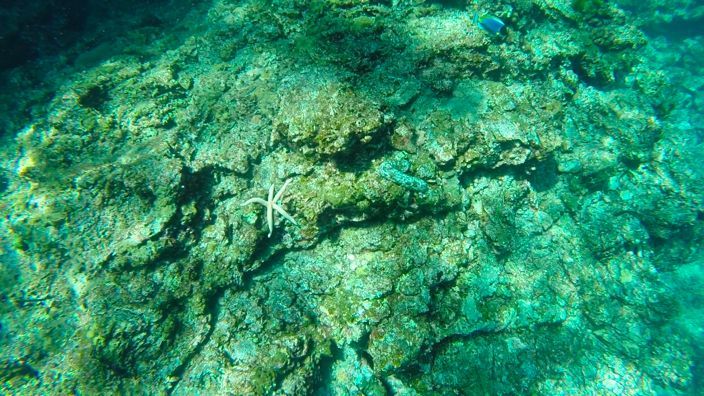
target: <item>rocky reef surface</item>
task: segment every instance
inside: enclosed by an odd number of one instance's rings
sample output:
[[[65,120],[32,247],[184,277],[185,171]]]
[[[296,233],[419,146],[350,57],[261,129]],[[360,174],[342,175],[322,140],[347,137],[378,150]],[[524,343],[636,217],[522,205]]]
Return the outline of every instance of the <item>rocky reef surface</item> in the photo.
[[[292,395],[601,394],[695,394],[704,390],[704,251],[704,143],[704,32],[691,33],[704,11],[695,1],[655,2],[580,0],[531,0],[511,1],[219,0],[194,4],[174,1],[159,8],[139,7],[87,32],[60,50],[4,71],[0,93],[0,313],[0,390],[18,394],[288,394]],[[480,28],[473,14],[498,16],[506,25],[498,35]],[[295,224],[274,211],[271,237],[267,215],[273,203],[292,216]],[[277,202],[268,191],[276,192],[287,179],[290,183]],[[270,205],[241,205],[257,196]]]

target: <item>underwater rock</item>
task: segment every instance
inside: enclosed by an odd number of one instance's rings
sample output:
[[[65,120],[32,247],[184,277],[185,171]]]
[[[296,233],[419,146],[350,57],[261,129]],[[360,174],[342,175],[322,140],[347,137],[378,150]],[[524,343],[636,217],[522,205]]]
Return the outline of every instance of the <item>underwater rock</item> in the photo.
[[[375,368],[382,374],[390,373],[409,365],[414,361],[416,361],[424,340],[424,335],[428,334],[427,323],[403,316],[399,316],[389,320],[387,320],[379,324],[370,335],[368,351],[375,364]]]
[[[459,128],[458,132],[466,142],[458,147],[465,150],[457,155],[457,168],[465,170],[475,167],[498,168],[504,166],[519,166],[532,159],[542,159],[558,148],[562,143],[557,130],[557,126],[563,116],[561,100],[556,97],[557,94],[545,86],[528,87],[520,84],[507,86],[497,83],[483,83],[478,87],[483,94],[479,112],[476,116],[476,120]],[[544,111],[537,111],[535,105],[539,102]],[[529,96],[536,101],[528,100]]]
[[[162,9],[149,2],[133,9],[134,28],[120,35],[104,19],[69,51],[5,73],[0,81],[0,232],[2,336],[0,340],[0,382],[7,394],[371,394],[697,394],[702,292],[697,287],[704,236],[702,148],[701,37],[676,31],[693,28],[701,9],[684,2],[529,1],[476,3],[481,11],[500,16],[512,28],[492,36],[473,25],[466,1],[315,1],[307,2],[171,2]],[[283,204],[297,224],[281,222],[270,240],[265,237],[266,217],[239,204],[293,179]]]
[[[378,104],[345,85],[337,83],[324,83],[312,86],[302,85],[286,92],[282,97],[281,110],[275,122],[275,130],[287,144],[307,154],[314,154],[324,157],[350,155],[355,148],[370,143],[379,132],[387,125]]]
[[[647,42],[645,34],[631,25],[626,27],[622,26],[618,27],[609,26],[607,27],[595,29],[592,33],[592,38],[595,44],[605,50],[612,51],[617,51],[627,49],[636,49],[644,46]]]

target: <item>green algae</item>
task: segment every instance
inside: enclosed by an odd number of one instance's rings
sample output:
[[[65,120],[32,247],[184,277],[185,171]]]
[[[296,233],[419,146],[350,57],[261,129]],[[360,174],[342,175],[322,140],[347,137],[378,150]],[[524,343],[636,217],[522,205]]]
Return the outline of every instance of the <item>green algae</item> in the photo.
[[[572,7],[577,11],[584,14],[591,15],[597,14],[601,12],[606,8],[608,4],[605,0],[572,0]]]
[[[262,394],[422,394],[698,393],[700,306],[702,223],[701,115],[700,35],[678,42],[646,34],[642,27],[683,16],[676,4],[591,1],[473,2],[472,6],[501,17],[511,29],[493,38],[467,25],[471,15],[460,2],[270,1],[223,1],[153,13],[148,7],[126,17],[141,21],[111,39],[89,35],[60,56],[7,71],[0,97],[2,133],[12,135],[0,150],[0,259],[5,267],[1,279],[0,382],[9,393]],[[300,226],[275,221],[276,231],[267,239],[265,213],[240,204],[292,179],[282,204]]]

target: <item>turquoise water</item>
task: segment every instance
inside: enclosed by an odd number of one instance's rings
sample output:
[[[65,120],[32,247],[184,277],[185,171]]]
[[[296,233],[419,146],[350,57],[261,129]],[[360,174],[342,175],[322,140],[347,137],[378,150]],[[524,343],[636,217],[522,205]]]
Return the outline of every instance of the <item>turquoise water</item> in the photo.
[[[2,394],[349,395],[691,395],[704,394],[704,254],[704,143],[704,3],[695,1],[608,1],[597,0],[495,1],[223,0],[194,2],[174,1],[61,3],[8,1],[0,10],[0,377]]]

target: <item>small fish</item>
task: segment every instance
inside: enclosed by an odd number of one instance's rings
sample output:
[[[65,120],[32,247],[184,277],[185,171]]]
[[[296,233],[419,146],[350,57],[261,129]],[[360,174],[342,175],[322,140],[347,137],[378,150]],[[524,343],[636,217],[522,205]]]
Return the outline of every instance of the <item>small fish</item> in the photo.
[[[485,16],[480,19],[477,13],[475,11],[473,18],[473,22],[486,31],[495,34],[500,34],[501,30],[505,25],[503,21],[497,17],[493,16]]]

